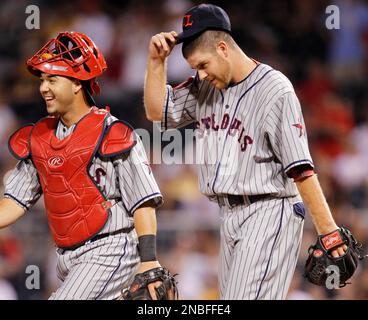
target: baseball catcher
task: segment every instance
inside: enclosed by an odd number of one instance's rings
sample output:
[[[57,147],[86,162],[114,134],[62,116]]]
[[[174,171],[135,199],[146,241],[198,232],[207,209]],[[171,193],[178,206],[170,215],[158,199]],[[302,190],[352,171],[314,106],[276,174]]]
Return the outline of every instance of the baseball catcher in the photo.
[[[177,300],[178,296],[177,283],[175,279],[175,275],[171,275],[167,269],[162,267],[158,267],[135,275],[133,282],[130,287],[123,290],[121,299],[126,300],[152,300],[155,295],[157,300]],[[157,286],[153,285],[157,282]],[[155,293],[151,293],[153,289]]]
[[[304,276],[312,283],[321,286],[325,286],[327,277],[332,270],[331,266],[335,266],[338,271],[339,277],[339,287],[341,288],[348,284],[347,280],[351,278],[358,266],[358,261],[368,257],[363,255],[363,248],[361,243],[358,243],[352,234],[348,229],[342,227],[328,234],[318,236],[317,242],[308,249],[309,255],[306,262]],[[337,257],[332,256],[332,251],[343,245],[347,247],[344,255]]]
[[[78,32],[66,31],[51,39],[27,61],[27,69],[40,80],[39,91],[45,102],[45,110],[49,115],[36,123],[21,127],[9,138],[9,150],[20,161],[6,182],[4,198],[0,200],[0,229],[14,223],[43,196],[46,214],[56,248],[58,277],[63,284],[50,296],[50,300],[115,300],[121,296],[121,288],[131,284],[133,269],[140,275],[161,266],[156,256],[156,236],[157,232],[156,209],[162,202],[162,196],[149,166],[143,143],[130,125],[112,115],[107,108],[97,108],[93,96],[101,91],[96,79],[106,70],[107,66],[103,53],[88,36]],[[160,282],[147,285],[153,293]],[[158,272],[153,274],[158,280],[162,277]]]

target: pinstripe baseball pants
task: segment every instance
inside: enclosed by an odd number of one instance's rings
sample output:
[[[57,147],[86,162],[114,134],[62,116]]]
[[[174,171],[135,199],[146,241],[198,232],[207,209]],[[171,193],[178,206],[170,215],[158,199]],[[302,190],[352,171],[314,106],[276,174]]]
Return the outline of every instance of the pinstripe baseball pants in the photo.
[[[57,249],[57,272],[58,276],[63,282],[61,286],[51,295],[50,300],[94,300],[99,299],[110,300],[118,298],[123,287],[127,287],[133,279],[135,271],[138,266],[139,258],[137,247],[138,242],[135,229],[128,233],[121,233],[103,238],[86,244],[74,250],[67,250]]]
[[[230,300],[246,300],[263,299],[272,300],[285,298],[295,270],[301,243],[305,212],[303,203],[299,199],[296,203],[294,198],[275,198],[258,201],[248,206],[238,206],[231,209],[225,206],[221,206],[221,238],[219,275],[220,293],[221,299]]]

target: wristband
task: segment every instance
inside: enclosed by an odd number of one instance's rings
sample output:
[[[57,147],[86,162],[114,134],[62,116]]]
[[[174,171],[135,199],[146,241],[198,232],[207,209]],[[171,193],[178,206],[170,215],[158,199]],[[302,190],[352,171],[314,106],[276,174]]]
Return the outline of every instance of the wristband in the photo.
[[[139,254],[142,263],[143,262],[151,261],[155,261],[157,260],[156,255],[156,236],[154,235],[143,235],[138,238],[139,244],[138,246]]]

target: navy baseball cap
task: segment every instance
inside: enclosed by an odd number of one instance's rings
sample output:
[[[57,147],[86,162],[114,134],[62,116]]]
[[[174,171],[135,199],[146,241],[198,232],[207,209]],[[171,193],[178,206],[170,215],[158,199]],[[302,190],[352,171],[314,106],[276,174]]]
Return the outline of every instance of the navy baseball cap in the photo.
[[[215,5],[209,4],[200,4],[200,5],[193,7],[186,12],[183,18],[182,26],[184,31],[178,35],[176,45],[185,41],[194,39],[194,37],[207,30],[221,30],[226,32],[231,33],[231,25],[229,17],[225,11],[221,8]]]

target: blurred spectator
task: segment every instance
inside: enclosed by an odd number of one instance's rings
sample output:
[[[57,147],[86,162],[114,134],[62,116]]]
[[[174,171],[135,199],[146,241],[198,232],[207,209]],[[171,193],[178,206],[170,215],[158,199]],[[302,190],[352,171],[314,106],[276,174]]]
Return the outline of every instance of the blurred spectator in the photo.
[[[158,13],[159,12],[157,7],[152,8],[148,5],[143,5],[138,3],[130,7],[119,17],[117,23],[118,27],[121,31],[120,40],[121,41],[114,45],[120,45],[123,51],[123,57],[122,72],[120,80],[119,79],[120,89],[125,93],[133,93],[137,91],[141,92],[143,88],[146,62],[146,54],[150,38],[158,31],[155,25],[160,17],[160,14],[152,14],[152,10]]]
[[[364,155],[360,153],[354,145],[354,142],[349,135],[344,141],[344,150],[335,160],[333,164],[334,179],[338,184],[355,207],[360,208],[368,205],[367,200],[368,170],[368,166],[363,165],[365,162]]]
[[[163,6],[163,11],[167,18],[162,22],[164,22],[161,27],[161,31],[166,32],[175,31],[179,33],[182,31],[182,18],[183,12],[185,12],[193,5],[190,1],[186,0],[165,0]],[[189,77],[194,75],[194,73],[189,66],[183,57],[181,49],[183,45],[179,45],[174,47],[174,48],[168,59],[168,82],[174,84],[178,84],[184,81]],[[154,34],[150,35],[153,36]]]
[[[1,276],[0,279],[0,300],[16,300],[18,299],[17,294],[14,288],[10,283],[10,282],[4,279],[1,279]]]
[[[322,100],[325,95],[335,92],[336,89],[332,80],[323,62],[319,60],[311,60],[306,63],[306,76],[305,80],[300,83],[297,89],[298,96],[302,104],[307,104],[307,106],[312,106]]]
[[[12,132],[16,129],[18,123],[15,115],[13,111],[8,103],[6,96],[5,89],[0,86],[0,177],[1,175],[1,171],[9,168],[10,163],[13,163],[13,158],[8,151],[8,138]]]
[[[365,267],[359,276],[359,280],[357,282],[356,290],[354,299],[364,300],[368,300],[368,268],[366,267]]]
[[[320,100],[315,101],[315,103],[308,106],[310,108],[307,112],[309,115],[307,122],[307,128],[311,135],[311,145],[313,150],[317,150],[329,157],[334,158],[343,152],[343,142],[345,138],[355,126],[351,105],[335,93],[329,93],[322,96]]]
[[[6,230],[0,230],[0,300],[16,300],[18,297],[15,289],[11,281],[15,278],[18,273],[22,271],[23,261],[23,254],[20,242],[16,236],[12,233],[10,228]]]
[[[76,15],[74,21],[71,26],[71,30],[80,32],[85,34],[91,37],[96,44],[104,54],[106,56],[110,56],[110,51],[113,47],[114,33],[114,25],[111,16],[103,12],[101,6],[102,2],[95,0],[79,0],[80,5],[79,6],[80,10],[76,11]]]
[[[368,28],[368,6],[364,1],[358,0],[336,0],[335,3],[338,7],[340,12],[340,29],[330,31],[332,35],[332,40],[330,44],[330,53],[331,71],[337,81],[342,84],[349,84],[349,82],[355,82],[363,80],[364,74],[364,66],[366,55],[364,44],[362,40],[364,35],[367,34]]]
[[[175,245],[171,248],[170,253],[166,258],[162,258],[166,265],[174,272],[178,274],[177,278],[179,283],[180,299],[218,299],[217,280],[217,258],[218,240],[210,232],[190,231],[178,233],[175,239]]]
[[[10,228],[4,230],[0,230],[0,277],[10,278],[20,271],[22,269],[23,261],[23,254],[22,250],[21,245],[16,235],[12,233]]]
[[[296,268],[295,275],[290,286],[289,291],[287,296],[287,300],[313,300],[314,298],[312,294],[303,290],[302,285],[303,278],[301,272],[297,269]]]

